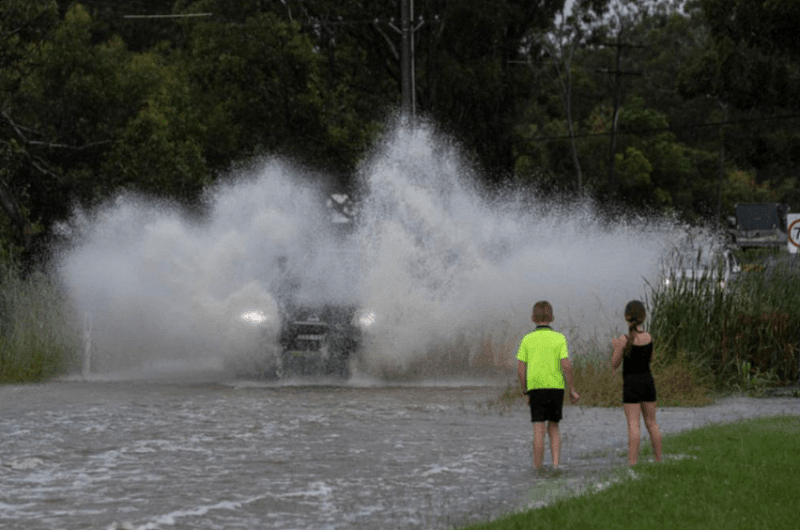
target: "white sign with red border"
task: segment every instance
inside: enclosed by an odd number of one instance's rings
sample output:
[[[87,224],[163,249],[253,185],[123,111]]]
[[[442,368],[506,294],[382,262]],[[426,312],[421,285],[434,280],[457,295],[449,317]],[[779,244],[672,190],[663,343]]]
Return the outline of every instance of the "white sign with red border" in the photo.
[[[787,214],[788,241],[787,243],[789,253],[797,253],[800,246],[800,214]]]

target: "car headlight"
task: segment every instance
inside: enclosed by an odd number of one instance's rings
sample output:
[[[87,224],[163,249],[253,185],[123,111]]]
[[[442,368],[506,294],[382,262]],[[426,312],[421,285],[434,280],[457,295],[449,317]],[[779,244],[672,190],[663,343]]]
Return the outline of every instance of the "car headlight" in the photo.
[[[376,321],[376,314],[372,311],[361,311],[356,314],[354,320],[357,325],[363,328],[368,328],[372,326]]]
[[[267,315],[264,312],[256,310],[257,311],[247,311],[240,314],[240,319],[246,322],[253,324],[260,324],[266,322],[268,319]]]

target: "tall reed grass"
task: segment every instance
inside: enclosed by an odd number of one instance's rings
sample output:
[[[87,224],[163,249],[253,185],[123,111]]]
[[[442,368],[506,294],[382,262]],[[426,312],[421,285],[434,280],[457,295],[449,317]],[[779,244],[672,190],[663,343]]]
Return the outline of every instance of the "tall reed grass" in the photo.
[[[0,271],[0,383],[15,383],[43,381],[66,372],[76,367],[79,341],[66,298],[52,279],[42,273],[35,273],[23,278],[17,265],[12,262],[6,262]]]
[[[659,404],[665,406],[700,406],[711,402],[712,386],[707,378],[685,357],[668,360],[659,359],[656,352],[656,361],[652,366]],[[620,368],[616,372],[610,366],[610,344],[608,355],[575,356],[573,363],[573,379],[576,389],[581,395],[580,405],[612,407],[621,405],[623,381]]]
[[[744,266],[741,274],[733,281],[721,287],[716,275],[708,275],[692,281],[674,282],[669,287],[653,289],[649,302],[650,330],[658,340],[658,352],[665,363],[686,362],[706,376],[715,389],[760,393],[771,387],[791,384],[798,381],[798,349],[800,345],[800,269],[796,260],[786,256],[774,259],[770,266]]]

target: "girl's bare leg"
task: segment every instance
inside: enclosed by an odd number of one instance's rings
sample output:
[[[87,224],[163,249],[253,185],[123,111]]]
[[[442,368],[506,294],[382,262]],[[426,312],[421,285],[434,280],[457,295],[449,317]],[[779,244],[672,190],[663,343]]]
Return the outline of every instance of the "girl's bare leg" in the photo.
[[[547,424],[547,430],[550,440],[553,468],[554,470],[558,468],[560,457],[560,434],[558,422],[549,421]]]
[[[662,454],[662,438],[659,427],[656,421],[656,402],[642,402],[641,407],[645,425],[650,437],[654,455],[655,461],[660,462]]]
[[[637,463],[640,441],[640,421],[639,417],[640,413],[640,405],[637,403],[624,403],[623,405],[628,427],[629,464],[631,467]]]

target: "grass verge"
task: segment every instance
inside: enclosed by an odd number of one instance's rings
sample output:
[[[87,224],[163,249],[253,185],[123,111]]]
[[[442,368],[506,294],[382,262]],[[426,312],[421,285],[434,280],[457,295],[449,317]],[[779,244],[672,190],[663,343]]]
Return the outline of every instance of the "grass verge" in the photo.
[[[557,528],[630,528],[633,524],[640,529],[693,529],[722,528],[736,530],[797,528],[797,507],[800,500],[800,418],[795,416],[779,416],[711,426],[664,437],[664,455],[682,455],[686,458],[635,466],[636,479],[628,479],[611,485],[600,491],[559,500],[548,506],[495,521],[465,527],[471,530],[509,530]]]
[[[66,372],[77,364],[78,340],[74,325],[71,321],[72,315],[64,295],[53,280],[42,274],[33,274],[23,280],[12,266],[0,271],[0,384],[35,382],[46,380]]]
[[[656,363],[652,367],[656,386],[659,406],[701,406],[709,404],[714,401],[715,392],[708,377],[703,377],[701,369],[693,364],[686,356],[682,355],[665,363]],[[611,369],[610,358],[602,359],[596,356],[582,357],[578,356],[573,363],[573,381],[576,389],[581,395],[580,406],[590,406],[613,407],[621,406],[623,383],[620,369],[615,372]],[[516,374],[512,374],[512,381],[498,398],[487,404],[491,408],[504,412],[522,405],[528,401],[520,394]],[[565,403],[568,398],[565,392]]]
[[[713,402],[709,381],[701,376],[701,370],[692,364],[687,357],[681,356],[666,363],[657,362],[652,367],[654,379],[656,386],[659,406],[701,406]],[[592,358],[578,358],[573,364],[573,379],[576,389],[581,395],[580,405],[589,406],[621,406],[623,384],[621,370],[613,371],[610,366],[610,359]]]

